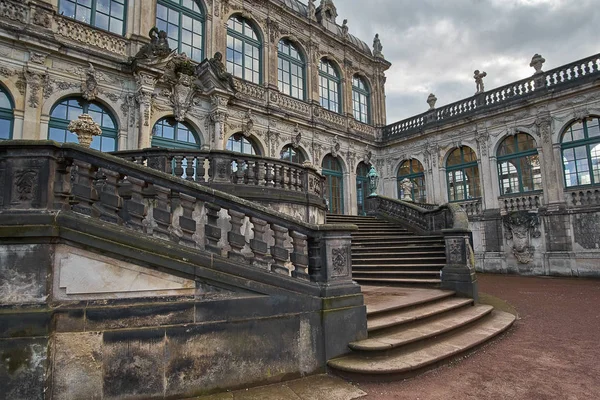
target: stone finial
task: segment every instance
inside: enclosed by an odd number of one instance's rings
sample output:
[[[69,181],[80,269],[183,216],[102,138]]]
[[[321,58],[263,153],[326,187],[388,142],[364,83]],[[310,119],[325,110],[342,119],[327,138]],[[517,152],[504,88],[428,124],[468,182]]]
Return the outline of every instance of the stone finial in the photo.
[[[484,85],[483,78],[487,76],[487,73],[484,71],[480,72],[479,70],[475,70],[474,73],[474,77],[476,84],[476,92],[475,94],[483,93],[484,91]]]
[[[86,148],[89,148],[93,139],[93,136],[100,136],[102,132],[100,125],[95,122],[92,117],[88,114],[81,114],[78,119],[70,122],[67,128],[69,131],[73,132],[77,135],[80,145]]]
[[[382,51],[383,47],[379,38],[379,34],[377,33],[374,38],[373,41],[373,55],[376,57],[382,58],[384,57],[382,53]]]
[[[430,111],[431,110],[435,109],[435,105],[437,101],[437,97],[432,93],[430,93],[427,99],[427,102],[430,107]]]
[[[543,73],[542,68],[542,67],[546,60],[540,55],[536,53],[532,58],[531,62],[530,63],[530,67],[533,67],[535,70],[534,76],[538,74]]]

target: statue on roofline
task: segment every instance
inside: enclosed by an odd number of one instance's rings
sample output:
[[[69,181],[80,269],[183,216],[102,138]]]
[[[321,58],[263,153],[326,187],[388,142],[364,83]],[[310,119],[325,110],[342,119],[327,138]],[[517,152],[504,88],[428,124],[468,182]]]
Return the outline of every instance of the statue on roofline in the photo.
[[[219,80],[223,81],[228,83],[231,89],[235,92],[237,91],[233,77],[231,73],[227,72],[226,68],[222,60],[223,58],[222,53],[216,52],[213,57],[208,61],[216,75]]]
[[[154,27],[149,31],[150,42],[142,46],[138,52],[133,58],[137,60],[152,60],[165,58],[174,53],[174,50],[170,49],[167,37],[167,33],[164,31],[159,31],[158,27]]]
[[[379,34],[377,33],[374,38],[373,43],[373,54],[375,57],[379,57],[383,58],[383,56],[382,51],[383,47],[379,38]]]

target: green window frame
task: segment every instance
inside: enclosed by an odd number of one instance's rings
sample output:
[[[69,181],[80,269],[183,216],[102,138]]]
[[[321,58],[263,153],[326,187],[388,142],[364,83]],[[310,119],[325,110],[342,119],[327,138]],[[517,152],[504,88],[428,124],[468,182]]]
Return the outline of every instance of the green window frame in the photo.
[[[426,203],[426,190],[424,168],[421,162],[416,159],[409,159],[403,161],[398,168],[397,177],[397,189],[398,199],[404,199],[404,194],[401,183],[406,178],[410,179],[413,184],[411,191],[411,200],[418,203]]]
[[[341,81],[339,72],[329,60],[322,59],[319,64],[319,77],[320,99],[320,105],[326,109],[337,113],[341,113],[341,94],[340,85]]]
[[[542,178],[540,161],[536,145],[535,139],[531,136],[525,133],[518,133],[504,139],[498,148],[497,155],[498,175],[501,195],[508,195],[516,193],[522,193],[542,190]]]
[[[158,0],[156,12],[156,25],[159,30],[164,30],[167,34],[169,40],[170,46],[176,45],[179,53],[184,53],[193,60],[200,62],[204,60],[205,14],[200,1],[192,0]]]
[[[456,202],[481,198],[480,176],[477,161],[477,157],[474,151],[470,147],[462,146],[453,150],[448,157],[446,165],[448,196],[450,202]]]
[[[259,85],[262,80],[261,76],[262,66],[262,53],[261,55],[262,44],[257,31],[249,21],[240,16],[233,16],[228,20],[227,31],[227,44],[226,61],[227,71],[235,76]]]
[[[295,148],[292,144],[288,144],[281,150],[280,155],[280,159],[283,160],[296,163],[301,164],[307,160],[303,152],[299,148]]]
[[[366,199],[369,194],[369,180],[368,175],[370,168],[366,163],[360,162],[357,167],[356,172],[356,182],[357,204],[357,211],[358,215],[366,215]]]
[[[281,39],[278,45],[278,87],[281,92],[285,94],[300,100],[305,100],[305,62],[301,53],[295,45],[286,39]]]
[[[260,150],[258,146],[252,138],[246,138],[242,133],[237,133],[230,136],[227,141],[226,148],[227,150],[244,154],[255,155],[259,155],[261,154]]]
[[[151,146],[175,149],[201,149],[201,142],[197,133],[185,122],[176,121],[174,117],[165,117],[156,122],[153,128],[153,133]]]
[[[4,87],[0,86],[0,140],[9,140],[13,138],[14,116],[14,103],[10,94]]]
[[[353,76],[352,85],[353,109],[355,119],[366,124],[370,123],[370,91],[368,86],[363,78],[357,75]]]
[[[76,97],[70,97],[62,100],[52,107],[48,127],[48,139],[61,143],[78,143],[78,139],[76,135],[68,130],[67,127],[71,120],[75,120],[82,114],[89,114],[95,122],[99,124],[102,130],[102,136],[94,136],[90,148],[104,152],[110,152],[118,150],[118,127],[115,119],[108,109],[100,103],[94,101],[90,102],[82,98]]]
[[[322,173],[326,178],[325,192],[325,197],[328,202],[329,213],[336,214],[344,214],[344,193],[343,170],[339,161],[329,153],[323,160],[322,165]]]
[[[600,184],[600,118],[595,116],[589,116],[579,121],[575,121],[566,128],[561,140],[561,149],[563,160],[563,168],[565,187],[571,187],[597,185]]]
[[[126,30],[127,0],[59,0],[59,14],[85,23],[100,29],[102,29],[118,35],[125,35]]]

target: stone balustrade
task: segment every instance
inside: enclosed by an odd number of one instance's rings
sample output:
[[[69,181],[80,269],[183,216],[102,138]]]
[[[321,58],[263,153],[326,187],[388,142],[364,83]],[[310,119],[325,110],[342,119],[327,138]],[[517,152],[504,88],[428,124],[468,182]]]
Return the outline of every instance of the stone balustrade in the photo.
[[[508,106],[512,103],[536,96],[541,96],[571,87],[571,85],[591,82],[600,75],[600,53],[545,72],[541,72],[525,79],[494,89],[487,91],[445,106],[430,110],[424,113],[389,125],[383,128],[383,140],[388,141],[397,139],[410,134],[421,132],[426,129],[460,118],[471,116],[479,111]]]
[[[536,192],[536,193],[506,196],[499,197],[499,201],[501,208],[501,214],[505,215],[515,211],[525,211],[536,210],[543,205],[543,194],[540,192]]]
[[[566,199],[567,203],[570,207],[589,207],[600,206],[600,189],[588,188],[586,189],[568,190],[565,194]]]
[[[225,262],[261,269],[265,271],[307,282],[351,282],[350,232],[357,228],[353,225],[316,225],[306,223],[227,193],[220,192],[176,177],[188,172],[184,179],[190,180],[201,175],[192,170],[194,160],[181,153],[159,153],[155,157],[142,153],[133,162],[71,144],[58,144],[46,141],[2,141],[0,145],[0,210],[4,212],[20,210],[69,213],[90,218],[103,224],[129,230],[143,237],[162,241],[166,245],[180,245],[196,251],[207,252]],[[323,183],[319,174],[284,162],[275,163],[265,160],[222,152],[201,152],[193,155],[197,161],[207,156],[217,172],[209,179],[248,179],[255,185],[261,180],[266,185],[286,185],[290,191],[308,190],[309,175]],[[237,171],[231,171],[232,160],[238,163]],[[147,161],[153,168],[140,165],[142,160]],[[183,159],[189,159],[187,166],[183,167]]]
[[[465,212],[469,217],[477,216],[482,214],[482,203],[481,199],[476,199],[474,200],[470,200],[458,202],[455,204],[458,204]]]

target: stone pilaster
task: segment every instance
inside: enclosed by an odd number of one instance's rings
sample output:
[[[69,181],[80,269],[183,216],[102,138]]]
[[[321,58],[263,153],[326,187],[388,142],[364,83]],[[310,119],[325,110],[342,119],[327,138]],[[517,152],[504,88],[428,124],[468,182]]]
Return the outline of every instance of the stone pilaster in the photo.
[[[140,148],[146,148],[151,147],[152,135],[151,116],[155,85],[158,79],[155,75],[144,72],[139,72],[135,74],[137,86],[135,99],[138,106],[139,115],[138,146]]]

